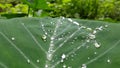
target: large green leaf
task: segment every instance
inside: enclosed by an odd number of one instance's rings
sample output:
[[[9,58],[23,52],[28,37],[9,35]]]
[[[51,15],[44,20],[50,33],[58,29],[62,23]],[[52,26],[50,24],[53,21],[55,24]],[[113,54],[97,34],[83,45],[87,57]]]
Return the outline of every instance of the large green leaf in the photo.
[[[47,6],[46,0],[22,0],[23,3],[28,4],[31,8],[35,10],[38,9],[48,9],[48,4]]]
[[[120,66],[120,33],[119,28],[120,30],[120,24],[107,23],[98,21],[82,20],[75,20],[64,18],[40,18],[42,19],[36,18],[18,18],[14,19],[1,19],[0,22],[0,68],[119,68]]]

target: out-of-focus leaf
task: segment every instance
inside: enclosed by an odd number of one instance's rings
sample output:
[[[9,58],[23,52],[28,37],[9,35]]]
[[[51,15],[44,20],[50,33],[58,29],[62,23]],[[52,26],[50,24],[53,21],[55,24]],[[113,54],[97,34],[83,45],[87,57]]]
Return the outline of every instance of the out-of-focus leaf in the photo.
[[[27,4],[32,8],[35,10],[40,9],[47,9],[48,7],[47,2],[46,4],[46,0],[22,0],[23,2],[23,3]]]

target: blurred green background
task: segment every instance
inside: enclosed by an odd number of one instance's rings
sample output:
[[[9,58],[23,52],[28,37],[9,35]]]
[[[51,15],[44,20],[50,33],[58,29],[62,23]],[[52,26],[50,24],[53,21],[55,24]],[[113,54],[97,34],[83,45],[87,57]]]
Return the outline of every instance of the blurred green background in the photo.
[[[84,19],[101,20],[113,22],[120,21],[120,0],[0,0],[0,13],[1,17],[11,18],[18,17],[22,17],[24,16],[29,17],[27,16],[32,17],[60,17],[60,16],[72,18]]]

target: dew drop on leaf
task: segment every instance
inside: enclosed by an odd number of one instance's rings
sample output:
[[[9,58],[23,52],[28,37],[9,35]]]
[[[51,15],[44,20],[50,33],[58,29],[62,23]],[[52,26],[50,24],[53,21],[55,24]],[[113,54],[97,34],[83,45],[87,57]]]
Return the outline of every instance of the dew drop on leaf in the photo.
[[[47,38],[47,36],[45,35],[43,35],[42,38],[45,42]]]
[[[48,65],[46,63],[45,68],[48,68]]]
[[[89,34],[89,38],[91,39],[95,39],[97,37],[93,34]]]
[[[94,44],[96,48],[100,48],[100,43],[99,45],[96,41]]]
[[[109,59],[108,58],[107,63],[111,63],[111,60]]]
[[[94,52],[94,54],[97,54],[97,52]]]
[[[27,63],[30,63],[30,60],[28,58]]]
[[[63,68],[66,68],[66,65],[63,65]]]
[[[96,34],[98,32],[95,30],[94,29],[93,34]]]
[[[105,25],[105,27],[108,27],[108,25]]]
[[[40,62],[38,58],[36,61],[38,64]]]
[[[87,68],[86,64],[82,64],[82,67],[80,68]]]
[[[103,30],[103,26],[98,27],[100,28],[95,28],[101,31]]]
[[[91,28],[87,28],[87,30],[91,31],[93,29]]]
[[[61,62],[64,62],[63,58],[62,60],[61,58]]]
[[[66,55],[64,54],[62,54],[61,58],[64,59],[66,58]]]
[[[90,57],[87,58],[90,59]]]
[[[10,39],[15,40],[15,38],[13,37]]]

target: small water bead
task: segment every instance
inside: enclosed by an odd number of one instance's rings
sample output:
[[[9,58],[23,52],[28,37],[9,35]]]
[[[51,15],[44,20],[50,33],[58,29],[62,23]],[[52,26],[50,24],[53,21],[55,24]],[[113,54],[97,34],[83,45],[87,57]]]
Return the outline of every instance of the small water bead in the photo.
[[[90,59],[90,57],[87,58]]]
[[[107,63],[111,63],[111,60],[109,59],[108,58]]]
[[[105,25],[105,27],[108,27],[108,25]]]
[[[62,40],[64,38],[58,38],[58,40]]]
[[[46,63],[45,68],[48,68],[48,65]]]
[[[93,34],[89,34],[89,38],[91,39],[95,39],[97,37]]]
[[[13,37],[10,39],[15,40],[15,38]]]
[[[64,59],[66,58],[66,55],[64,54],[62,54],[61,58]]]
[[[51,40],[54,40],[56,38],[52,37],[51,36]]]
[[[66,65],[63,65],[63,68],[66,68]]]
[[[64,62],[63,58],[62,60],[61,58],[61,62]]]
[[[94,52],[94,54],[97,54],[97,52]]]
[[[96,41],[94,44],[96,48],[100,48],[102,46],[100,45],[99,45]]]
[[[73,23],[79,26],[79,23],[74,21]]]
[[[42,37],[43,40],[47,39],[47,37],[48,36],[44,35]]]
[[[103,30],[103,26],[98,27],[100,28],[95,28],[101,31]]]
[[[82,67],[80,68],[87,68],[86,64],[82,64]]]
[[[27,63],[30,63],[30,60],[28,58]]]
[[[68,21],[73,22],[73,20],[69,18],[68,17]]]
[[[86,42],[90,42],[90,39],[87,39]]]
[[[91,28],[87,28],[87,30],[91,31],[93,29]]]
[[[35,61],[38,63],[41,61],[38,59]]]
[[[93,34],[96,34],[98,32],[95,30],[94,29]]]
[[[81,26],[81,28],[85,29],[86,27],[85,26]]]
[[[71,67],[66,67],[69,68],[73,68]]]

